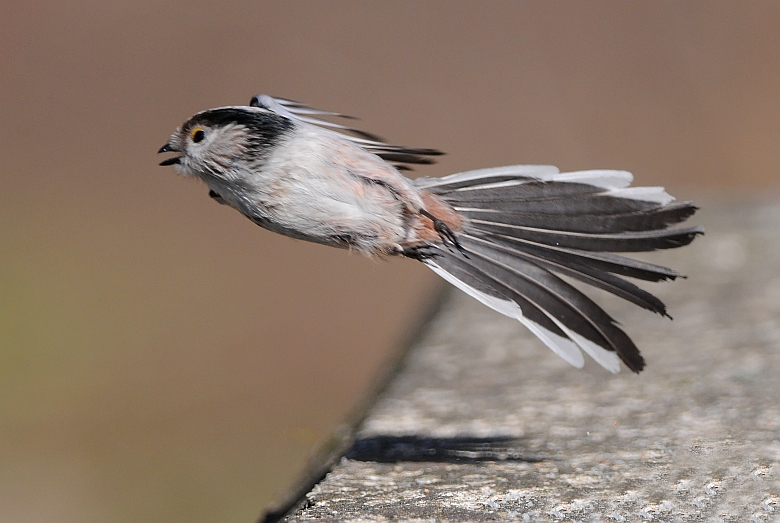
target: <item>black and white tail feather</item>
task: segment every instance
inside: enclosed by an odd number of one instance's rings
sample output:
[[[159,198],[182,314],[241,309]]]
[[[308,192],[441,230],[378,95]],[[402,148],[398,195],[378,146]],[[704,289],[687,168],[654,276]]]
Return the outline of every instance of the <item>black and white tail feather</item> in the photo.
[[[553,166],[519,165],[457,173],[443,178],[420,178],[414,181],[415,186],[438,196],[458,212],[465,222],[457,236],[463,251],[450,249],[445,245],[430,245],[434,255],[422,261],[441,277],[494,310],[520,321],[556,353],[576,368],[584,365],[583,351],[612,373],[619,372],[621,360],[631,371],[640,372],[646,363],[631,339],[601,307],[558,275],[567,276],[607,291],[648,310],[668,317],[665,305],[659,299],[625,278],[655,282],[675,279],[681,275],[671,269],[616,254],[675,248],[689,244],[704,231],[698,227],[671,228],[693,215],[698,208],[691,202],[676,202],[662,187],[630,187],[633,178],[630,172],[614,170],[595,170],[561,173]],[[441,154],[438,150],[389,145],[375,135],[309,116],[344,116],[337,113],[316,110],[298,102],[261,95],[252,99],[252,105],[265,107],[287,117],[355,135],[344,137],[403,169],[406,164],[434,163],[429,157]]]
[[[436,194],[460,213],[468,223],[458,237],[469,257],[439,247],[437,256],[424,260],[429,267],[446,280],[493,309],[522,322],[550,348],[575,367],[583,367],[582,350],[611,372],[619,372],[621,360],[634,372],[642,371],[645,362],[636,346],[601,307],[558,275],[564,275],[605,290],[648,310],[668,316],[665,306],[659,299],[624,278],[628,277],[649,281],[673,280],[681,275],[671,269],[621,256],[614,252],[636,252],[679,247],[688,244],[703,231],[699,227],[669,228],[691,216],[698,209],[690,202],[673,203],[673,198],[660,187],[629,187],[633,176],[626,171],[598,170],[562,173],[552,166],[510,166],[459,173],[439,179],[422,178],[416,181],[417,186]]]

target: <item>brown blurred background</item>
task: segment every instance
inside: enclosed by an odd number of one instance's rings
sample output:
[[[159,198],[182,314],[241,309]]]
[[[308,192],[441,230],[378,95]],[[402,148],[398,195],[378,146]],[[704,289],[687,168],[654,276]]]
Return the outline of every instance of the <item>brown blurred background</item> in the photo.
[[[206,188],[157,166],[156,151],[184,118],[207,107],[247,103],[252,95],[265,92],[360,116],[364,127],[400,144],[441,148],[449,153],[438,165],[416,171],[433,177],[461,170],[515,163],[553,163],[564,169],[611,167],[632,170],[640,184],[664,184],[681,199],[705,199],[714,193],[778,195],[780,164],[780,2],[683,2],[250,2],[81,0],[72,2],[6,2],[0,18],[0,381],[0,522],[163,522],[252,521],[301,466],[312,446],[349,410],[432,297],[439,282],[420,265],[406,260],[378,262],[273,235],[208,198]]]

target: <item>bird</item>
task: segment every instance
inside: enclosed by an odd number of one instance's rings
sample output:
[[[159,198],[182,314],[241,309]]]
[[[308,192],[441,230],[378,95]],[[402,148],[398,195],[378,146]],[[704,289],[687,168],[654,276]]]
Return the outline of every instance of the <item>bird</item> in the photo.
[[[180,174],[205,181],[211,198],[234,209],[265,229],[293,238],[352,250],[371,257],[403,256],[421,262],[451,284],[497,312],[520,321],[550,349],[576,368],[584,365],[583,352],[614,374],[622,365],[639,374],[646,362],[634,342],[605,310],[565,278],[604,290],[640,307],[671,319],[662,301],[630,280],[656,282],[685,277],[670,268],[632,258],[629,253],[677,248],[687,245],[704,232],[700,226],[678,226],[699,210],[692,201],[678,202],[661,187],[633,187],[631,172],[604,169],[561,172],[551,165],[517,165],[471,170],[437,178],[410,178],[402,174],[414,166],[432,164],[441,150],[394,145],[373,134],[342,123],[354,117],[314,108],[290,99],[257,94],[247,105],[217,107],[196,113],[178,127],[157,153],[177,153],[159,164],[174,167]]]

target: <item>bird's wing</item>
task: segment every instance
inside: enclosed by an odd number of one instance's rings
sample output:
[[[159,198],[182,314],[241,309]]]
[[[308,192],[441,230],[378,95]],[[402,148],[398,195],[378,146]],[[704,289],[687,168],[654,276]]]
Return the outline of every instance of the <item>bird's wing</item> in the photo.
[[[339,132],[344,138],[357,145],[391,163],[397,168],[404,170],[409,170],[408,164],[431,164],[436,162],[430,157],[442,155],[441,151],[428,148],[417,148],[388,144],[379,136],[348,126],[318,118],[323,116],[350,119],[356,119],[344,114],[312,108],[300,102],[282,98],[276,98],[269,95],[262,94],[253,97],[250,103],[251,107],[262,107],[292,120],[303,122]]]

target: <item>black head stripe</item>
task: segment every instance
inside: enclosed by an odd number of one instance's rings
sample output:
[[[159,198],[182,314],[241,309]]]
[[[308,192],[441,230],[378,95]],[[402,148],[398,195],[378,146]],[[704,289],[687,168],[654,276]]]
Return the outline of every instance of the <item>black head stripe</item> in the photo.
[[[248,110],[240,107],[225,107],[205,111],[196,115],[184,126],[188,129],[201,125],[212,127],[221,127],[232,124],[240,125],[246,127],[251,131],[250,135],[259,145],[272,146],[285,134],[292,130],[295,124],[285,117],[269,111]]]

